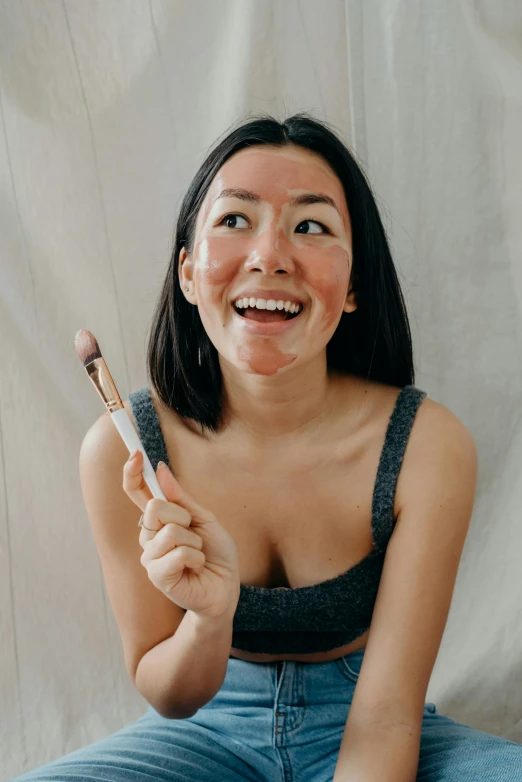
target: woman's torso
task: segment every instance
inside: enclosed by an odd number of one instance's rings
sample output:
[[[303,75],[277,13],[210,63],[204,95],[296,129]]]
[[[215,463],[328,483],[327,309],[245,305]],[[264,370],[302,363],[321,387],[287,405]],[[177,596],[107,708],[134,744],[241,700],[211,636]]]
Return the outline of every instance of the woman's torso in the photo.
[[[182,486],[202,505],[210,508],[237,544],[241,584],[271,588],[293,588],[312,585],[339,576],[372,551],[371,511],[374,484],[389,419],[401,389],[352,377],[338,378],[335,394],[339,407],[313,432],[275,447],[268,443],[251,447],[229,433],[205,439],[159,402],[152,387],[151,394],[163,434],[172,471]],[[351,643],[326,652],[307,654],[259,654],[231,648],[231,656],[254,662],[271,662],[279,660],[322,662],[333,660],[364,647],[370,631],[366,632]],[[394,499],[394,519],[398,515],[401,505],[401,469]]]

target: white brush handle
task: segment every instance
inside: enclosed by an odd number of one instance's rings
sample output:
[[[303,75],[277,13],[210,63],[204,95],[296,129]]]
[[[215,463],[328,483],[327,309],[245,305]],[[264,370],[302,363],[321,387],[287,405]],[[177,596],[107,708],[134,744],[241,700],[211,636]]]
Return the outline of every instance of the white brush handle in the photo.
[[[138,435],[124,407],[110,414],[115,425],[130,453],[137,449],[141,451],[143,455],[143,471],[144,479],[154,497],[167,500],[159,484],[155,473]]]

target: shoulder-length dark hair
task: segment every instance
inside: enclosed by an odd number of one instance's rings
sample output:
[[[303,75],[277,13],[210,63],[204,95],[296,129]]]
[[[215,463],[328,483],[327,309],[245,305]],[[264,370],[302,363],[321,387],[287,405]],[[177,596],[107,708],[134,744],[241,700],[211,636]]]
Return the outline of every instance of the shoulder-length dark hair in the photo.
[[[193,248],[196,219],[203,200],[217,172],[229,158],[240,150],[255,145],[283,146],[292,144],[309,150],[324,158],[339,178],[344,190],[352,227],[353,268],[350,282],[356,294],[357,309],[351,313],[343,313],[336,329],[327,345],[327,367],[338,372],[355,375],[398,387],[415,383],[410,329],[404,301],[385,232],[371,188],[363,172],[345,145],[328,125],[313,118],[307,113],[299,113],[281,122],[270,116],[258,115],[234,128],[211,150],[194,177],[183,200],[178,218],[174,245],[168,269],[153,318],[147,349],[148,378],[161,401],[180,416],[194,421],[216,433],[223,421],[223,384],[217,351],[206,334],[197,307],[188,302],[181,291],[178,274],[179,255],[183,246],[189,254]]]

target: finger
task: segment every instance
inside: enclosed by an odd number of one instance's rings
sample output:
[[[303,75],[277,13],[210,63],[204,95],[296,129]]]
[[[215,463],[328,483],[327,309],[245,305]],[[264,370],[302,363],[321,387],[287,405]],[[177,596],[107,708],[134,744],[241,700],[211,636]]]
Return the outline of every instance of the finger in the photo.
[[[180,485],[169,468],[165,463],[161,463],[158,467],[156,474],[161,487],[168,501],[173,502],[180,505],[189,511],[193,520],[202,521],[210,521],[214,519],[213,513],[196,502]]]
[[[159,558],[175,548],[181,546],[187,546],[195,549],[201,551],[203,546],[203,540],[199,535],[191,530],[173,523],[168,523],[164,528],[157,532],[152,540],[148,541],[144,548],[141,560],[143,565],[147,561]]]
[[[157,521],[159,520],[162,526],[168,523],[176,523],[186,528],[190,527],[191,515],[189,511],[176,503],[158,498],[151,498],[147,503],[144,512],[144,524],[150,528],[157,528]]]
[[[123,489],[134,503],[143,511],[145,510],[147,503],[151,498],[152,494],[144,479],[143,472],[143,457],[142,453],[139,449],[132,459],[129,455],[129,459],[125,462],[123,469]]]
[[[144,528],[146,527],[141,527],[139,537],[139,544],[144,550],[148,543],[153,540],[158,533],[158,530],[151,530]]]
[[[189,568],[197,572],[202,572],[205,565],[205,556],[202,551],[198,551],[190,547],[182,546],[170,551],[162,557],[151,561],[147,563],[147,572],[150,580],[159,588],[166,582],[170,582],[175,581],[176,573],[180,579],[184,569]]]
[[[159,531],[166,525],[176,524],[187,529],[191,522],[191,514],[184,508],[168,501],[163,500],[159,498],[151,498],[147,503],[143,515],[143,526],[140,533],[139,539],[140,545],[144,548],[147,543],[154,538]]]

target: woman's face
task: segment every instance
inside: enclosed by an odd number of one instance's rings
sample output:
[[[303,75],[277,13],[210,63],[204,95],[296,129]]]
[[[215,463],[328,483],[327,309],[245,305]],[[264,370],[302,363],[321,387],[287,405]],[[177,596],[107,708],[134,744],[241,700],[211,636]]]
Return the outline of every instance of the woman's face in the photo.
[[[221,357],[242,371],[271,376],[313,359],[323,350],[334,332],[343,312],[356,309],[353,293],[348,294],[352,255],[350,219],[341,183],[325,161],[318,155],[296,146],[276,147],[258,146],[242,150],[230,158],[217,173],[198,213],[193,251],[189,256],[182,248],[179,266],[180,282],[187,300],[197,305],[204,328]],[[235,303],[243,299],[268,301],[268,308],[236,308]],[[299,302],[300,310],[290,320],[279,301]]]

